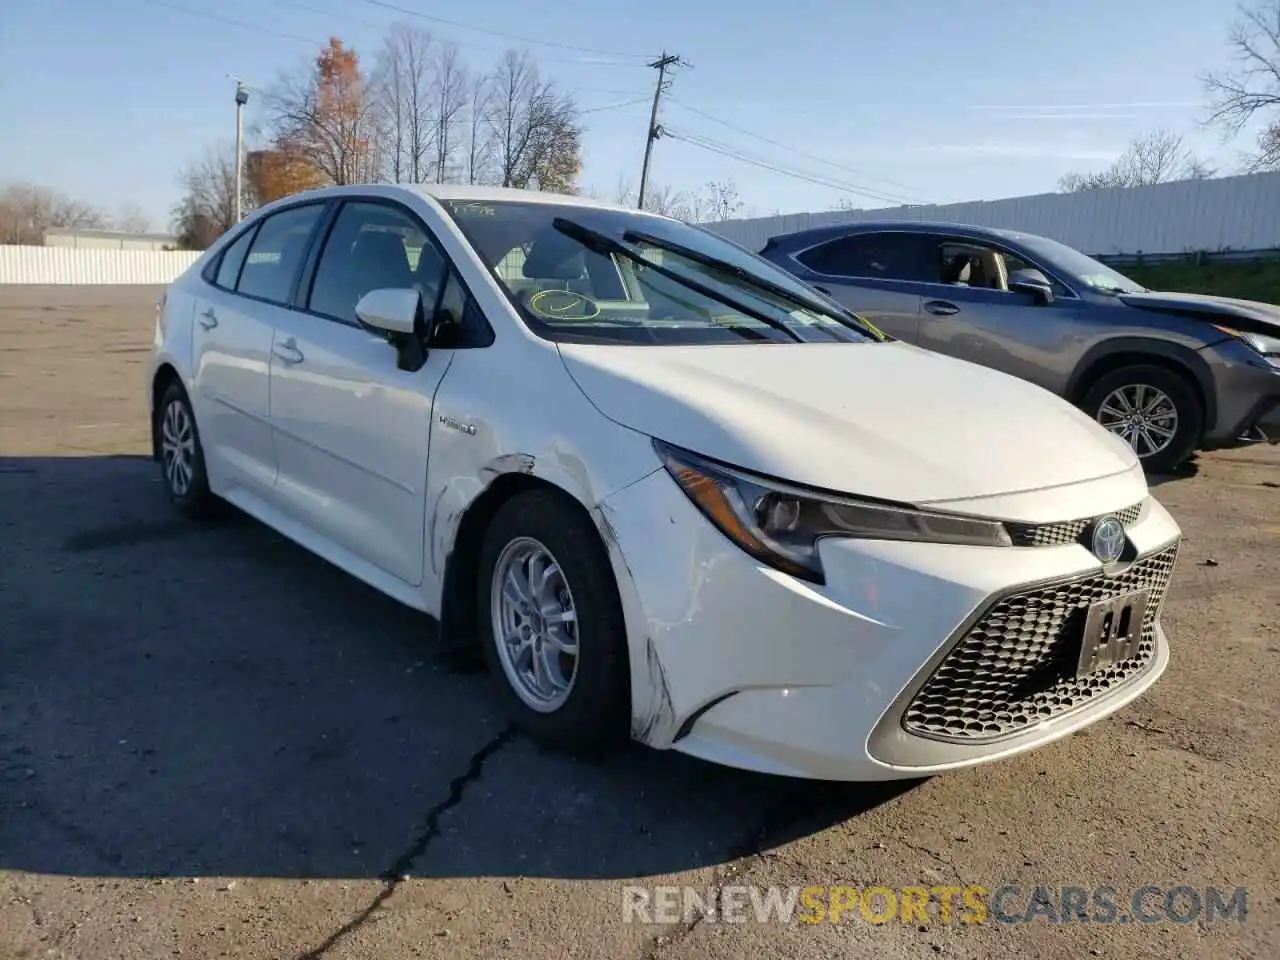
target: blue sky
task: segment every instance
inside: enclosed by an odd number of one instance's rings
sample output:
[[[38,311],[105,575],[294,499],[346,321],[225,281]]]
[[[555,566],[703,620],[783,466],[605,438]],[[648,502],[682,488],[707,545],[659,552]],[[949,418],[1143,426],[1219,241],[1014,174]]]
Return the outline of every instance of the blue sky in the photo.
[[[1041,0],[1027,4],[961,4],[948,0],[790,0],[786,3],[654,0],[632,6],[577,0],[531,5],[525,0],[386,0],[396,7],[557,44],[524,44],[585,112],[583,187],[611,197],[620,176],[637,182],[654,75],[643,59],[666,48],[693,64],[676,74],[661,120],[672,131],[708,138],[713,146],[828,183],[814,183],[675,139],[663,139],[654,147],[653,181],[689,190],[714,179],[735,181],[747,213],[886,206],[885,196],[927,202],[987,199],[1050,191],[1065,171],[1103,166],[1136,134],[1162,125],[1184,134],[1197,152],[1227,166],[1245,144],[1222,145],[1217,135],[1197,126],[1204,113],[1198,72],[1227,63],[1226,31],[1234,16],[1235,0]],[[514,42],[472,29],[419,20],[371,0],[4,0],[0,5],[0,181],[40,181],[112,211],[133,200],[162,229],[178,193],[176,171],[206,143],[234,133],[233,74],[266,87],[283,69],[300,64],[333,32],[371,59],[386,27],[396,20],[415,22],[458,44],[469,67],[486,69]],[[222,22],[217,17],[253,24],[254,30]]]

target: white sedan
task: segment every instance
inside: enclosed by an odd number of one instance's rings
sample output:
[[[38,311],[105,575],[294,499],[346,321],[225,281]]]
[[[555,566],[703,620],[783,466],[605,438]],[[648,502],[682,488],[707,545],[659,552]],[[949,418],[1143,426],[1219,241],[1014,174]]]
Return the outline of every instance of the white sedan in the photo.
[[[532,736],[575,752],[595,751],[631,738],[721,763],[798,777],[860,780],[918,777],[1005,757],[1049,742],[1115,711],[1157,681],[1170,655],[1158,618],[1180,544],[1179,526],[1151,495],[1131,449],[1058,397],[1019,379],[892,341],[837,304],[737,245],[672,219],[574,197],[487,188],[382,186],[319,189],[263,207],[225,236],[168,289],[158,311],[149,389],[155,450],[170,501],[183,514],[203,518],[227,501],[395,599],[440,619],[445,634],[481,645],[507,710]]]

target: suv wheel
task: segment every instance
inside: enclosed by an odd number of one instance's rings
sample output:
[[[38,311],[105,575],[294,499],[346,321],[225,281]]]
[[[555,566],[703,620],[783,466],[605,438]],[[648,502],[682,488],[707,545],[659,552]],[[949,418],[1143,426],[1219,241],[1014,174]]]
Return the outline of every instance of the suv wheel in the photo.
[[[1162,367],[1153,365],[1135,365],[1113,371],[1098,379],[1087,392],[1082,403],[1083,409],[1103,426],[1127,441],[1148,471],[1168,473],[1194,454],[1199,443],[1204,423],[1204,408],[1196,388],[1186,377]]]

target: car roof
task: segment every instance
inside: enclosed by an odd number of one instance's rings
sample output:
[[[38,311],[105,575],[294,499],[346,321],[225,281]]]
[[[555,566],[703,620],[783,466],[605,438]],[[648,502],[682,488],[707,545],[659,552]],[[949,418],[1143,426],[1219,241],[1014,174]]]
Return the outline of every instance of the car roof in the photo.
[[[508,202],[542,203],[642,213],[653,216],[658,215],[588,197],[527,189],[461,184],[412,184],[369,183],[317,188],[296,193],[264,206],[263,210],[296,202],[302,199],[323,199],[327,197],[379,196],[392,198],[397,194],[425,196],[439,201]]]
[[[940,232],[963,239],[980,240],[984,239],[1014,241],[1036,237],[1024,232],[976,225],[942,221],[916,220],[861,220],[838,223],[774,236],[769,241],[769,246],[783,246],[793,249],[847,236],[878,232]]]

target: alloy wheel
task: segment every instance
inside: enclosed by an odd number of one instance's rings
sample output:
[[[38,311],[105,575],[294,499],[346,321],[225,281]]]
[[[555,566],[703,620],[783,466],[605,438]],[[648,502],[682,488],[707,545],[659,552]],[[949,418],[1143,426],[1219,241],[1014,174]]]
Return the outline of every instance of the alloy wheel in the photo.
[[[184,497],[190,492],[194,475],[195,437],[193,421],[185,404],[179,400],[173,400],[165,409],[161,425],[161,448],[164,473],[171,492],[177,497]]]
[[[545,545],[531,537],[520,537],[507,544],[494,564],[490,594],[493,635],[499,659],[512,689],[527,706],[541,713],[550,713],[564,705],[573,689],[579,662],[577,613],[571,589],[559,564]]]
[[[1115,389],[1104,398],[1098,410],[1097,419],[1102,426],[1126,440],[1140,458],[1148,458],[1165,450],[1173,441],[1178,431],[1179,417],[1177,407],[1169,396],[1155,387],[1144,384],[1130,384]]]

